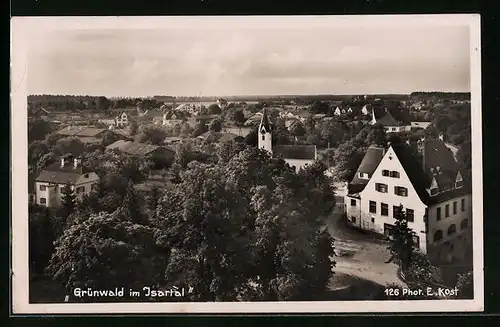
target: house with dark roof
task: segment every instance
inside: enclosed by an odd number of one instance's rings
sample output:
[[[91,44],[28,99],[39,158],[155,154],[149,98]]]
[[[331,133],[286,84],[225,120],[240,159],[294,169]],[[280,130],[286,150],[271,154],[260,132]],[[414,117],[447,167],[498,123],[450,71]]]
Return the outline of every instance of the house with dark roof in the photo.
[[[369,124],[372,125],[378,124],[382,125],[387,133],[394,133],[407,131],[411,131],[411,122],[409,119],[409,115],[403,110],[396,110],[398,109],[389,110],[386,108],[379,108],[382,110],[377,110],[374,108],[372,108],[372,118]]]
[[[121,152],[151,160],[157,165],[159,169],[164,166],[168,166],[173,160],[175,155],[175,151],[167,147],[154,145],[143,143],[121,140],[119,140],[111,144],[106,147],[106,150],[117,150]]]
[[[51,164],[39,173],[35,180],[35,200],[37,204],[52,208],[61,206],[62,201],[62,189],[68,184],[74,192],[77,199],[81,200],[84,195],[91,192],[99,181],[99,176],[95,173],[82,166],[82,159],[68,155],[61,158],[60,162]]]
[[[400,205],[406,210],[410,227],[415,232],[414,243],[422,252],[426,253],[432,261],[438,263],[464,260],[471,248],[472,190],[471,183],[462,174],[453,153],[441,139],[427,140],[423,137],[414,144],[409,142],[390,145],[386,147],[371,146],[367,151],[352,180],[348,183],[345,206],[348,223],[358,228],[389,236],[391,230],[395,224],[395,216]]]
[[[293,167],[298,171],[302,168],[313,163],[317,158],[317,150],[315,145],[281,145],[273,146],[272,141],[272,136],[273,128],[266,111],[264,108],[258,131],[258,148],[266,150],[274,156],[282,157],[291,167]]]
[[[80,139],[84,143],[92,144],[101,143],[103,136],[107,129],[102,128],[98,128],[83,126],[71,126],[71,125],[57,132],[57,134],[64,136],[73,137]]]

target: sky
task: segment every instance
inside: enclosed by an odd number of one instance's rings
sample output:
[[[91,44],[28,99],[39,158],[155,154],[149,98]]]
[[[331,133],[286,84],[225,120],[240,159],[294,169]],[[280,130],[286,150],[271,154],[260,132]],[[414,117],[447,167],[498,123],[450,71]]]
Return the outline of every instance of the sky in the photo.
[[[290,20],[287,26],[266,25],[255,27],[249,24],[238,25],[234,20],[218,24],[216,28],[205,28],[202,20],[188,27],[146,28],[135,28],[133,24],[118,28],[87,28],[83,25],[76,29],[58,28],[44,29],[39,27],[29,40],[27,94],[68,94],[118,96],[151,96],[158,95],[191,96],[345,94],[400,94],[423,91],[470,92],[470,38],[468,25],[440,26],[398,24],[368,27],[351,24],[329,27],[312,27]]]

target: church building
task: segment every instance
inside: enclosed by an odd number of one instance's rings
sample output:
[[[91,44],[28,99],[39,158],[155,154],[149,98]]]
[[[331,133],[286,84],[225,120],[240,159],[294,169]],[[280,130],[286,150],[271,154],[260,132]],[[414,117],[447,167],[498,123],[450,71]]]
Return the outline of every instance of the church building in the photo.
[[[259,149],[265,149],[272,155],[277,157],[281,156],[289,165],[298,171],[302,168],[313,163],[317,158],[317,150],[315,145],[277,145],[273,146],[272,142],[273,132],[272,124],[270,122],[266,110],[264,108],[258,131],[258,145]]]

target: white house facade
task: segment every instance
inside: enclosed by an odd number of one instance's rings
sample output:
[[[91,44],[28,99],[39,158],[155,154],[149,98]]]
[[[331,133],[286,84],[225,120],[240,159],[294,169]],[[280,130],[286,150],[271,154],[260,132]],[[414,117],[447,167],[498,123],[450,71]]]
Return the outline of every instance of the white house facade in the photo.
[[[35,186],[35,198],[36,204],[42,205],[48,207],[60,207],[63,194],[62,189],[69,184],[75,195],[78,200],[82,200],[83,196],[91,192],[100,179],[94,172],[86,171],[81,165],[81,160],[77,158],[62,158],[60,163],[55,163],[49,166],[40,173],[36,179]]]
[[[406,143],[384,147],[370,146],[353,179],[348,185],[348,191],[345,197],[346,216],[349,224],[361,229],[387,235],[396,222],[394,218],[401,204],[408,215],[408,226],[415,232],[414,244],[434,262],[451,262],[464,259],[471,245],[471,218],[472,212],[470,183],[464,180],[452,153],[440,139],[427,141],[423,139],[419,141],[415,147]]]
[[[129,122],[128,116],[127,113],[123,112],[116,117],[115,118],[115,125],[120,128],[124,128],[122,127],[128,126]]]

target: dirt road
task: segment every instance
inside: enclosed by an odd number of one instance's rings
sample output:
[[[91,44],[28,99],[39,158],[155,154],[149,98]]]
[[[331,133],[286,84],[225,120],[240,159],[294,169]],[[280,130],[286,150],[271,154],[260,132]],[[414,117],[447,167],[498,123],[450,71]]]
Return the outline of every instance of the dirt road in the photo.
[[[335,272],[371,281],[384,286],[389,283],[393,283],[402,285],[396,274],[397,265],[391,263],[386,263],[389,257],[387,246],[387,242],[365,233],[347,227],[341,218],[342,214],[341,208],[337,207],[328,219],[327,225],[331,234],[335,239],[335,251],[337,256],[333,258],[336,262]],[[332,284],[335,285],[335,276]]]

